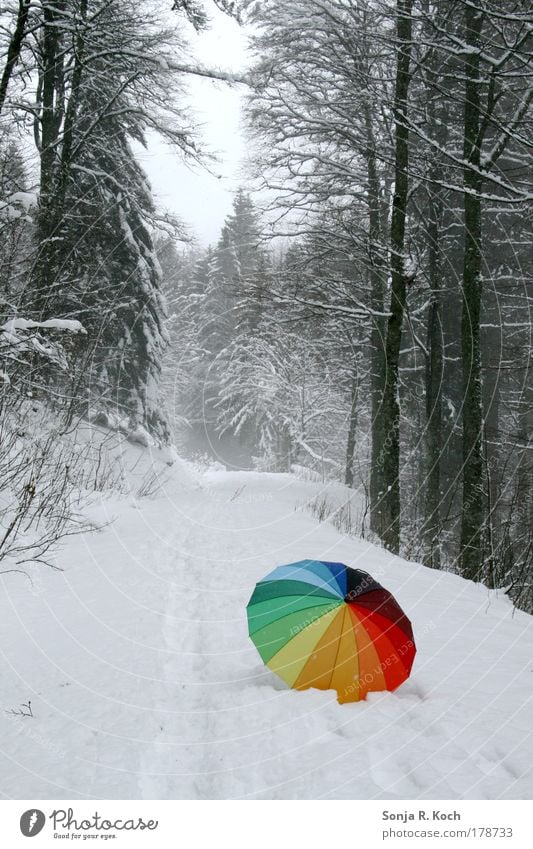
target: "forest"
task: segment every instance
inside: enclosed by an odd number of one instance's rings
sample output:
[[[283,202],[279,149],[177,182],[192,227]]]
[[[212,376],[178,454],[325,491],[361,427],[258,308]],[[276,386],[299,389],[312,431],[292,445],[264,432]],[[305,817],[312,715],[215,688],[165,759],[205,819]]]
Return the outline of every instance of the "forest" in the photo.
[[[0,571],[20,570],[26,561],[47,563],[58,541],[85,528],[74,493],[112,490],[115,476],[98,449],[73,444],[79,422],[94,422],[143,445],[175,443],[186,454],[227,454],[235,467],[306,474],[341,482],[360,495],[356,514],[322,500],[314,510],[403,558],[504,590],[516,606],[533,613],[533,492],[531,355],[533,16],[526,0],[277,0],[230,2],[191,0],[9,0],[0,4]],[[249,160],[217,242],[205,249],[178,220],[157,205],[137,152],[157,136],[194,167],[209,167],[210,157],[194,118],[188,83],[196,75],[241,90]],[[239,75],[197,64],[190,50],[196,33],[205,30],[213,7],[236,19],[249,35],[249,66]]]

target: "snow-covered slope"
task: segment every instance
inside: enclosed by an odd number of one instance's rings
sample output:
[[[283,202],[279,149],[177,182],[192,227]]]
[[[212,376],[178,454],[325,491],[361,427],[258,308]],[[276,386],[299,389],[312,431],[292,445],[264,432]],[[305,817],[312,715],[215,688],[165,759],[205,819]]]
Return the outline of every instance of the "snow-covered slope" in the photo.
[[[130,495],[92,505],[90,514],[100,521],[115,520],[100,532],[70,539],[58,557],[64,572],[32,567],[33,586],[21,575],[1,575],[1,656],[0,792],[10,798],[524,798],[533,793],[531,718],[533,687],[533,618],[512,609],[507,599],[478,585],[404,561],[364,541],[346,537],[297,507],[321,491],[321,485],[289,475],[211,472],[196,478],[181,463],[166,467],[164,488],[156,495],[140,498],[134,485]],[[334,692],[291,691],[263,665],[247,635],[246,604],[256,581],[276,565],[304,558],[334,559],[369,571],[394,594],[413,622],[418,651],[411,679],[394,693],[372,694],[366,702],[338,705]],[[131,469],[148,461],[144,448],[129,446]],[[19,709],[30,700],[33,716],[12,715]]]

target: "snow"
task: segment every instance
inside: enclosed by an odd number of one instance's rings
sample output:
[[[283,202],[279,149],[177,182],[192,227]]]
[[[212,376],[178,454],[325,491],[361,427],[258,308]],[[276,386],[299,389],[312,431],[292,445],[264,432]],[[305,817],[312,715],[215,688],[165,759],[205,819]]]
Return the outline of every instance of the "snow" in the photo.
[[[8,339],[19,342],[20,340],[16,333],[17,330],[24,330],[40,328],[64,330],[76,333],[78,332],[87,333],[80,321],[76,320],[62,319],[50,319],[38,322],[20,317],[9,319],[9,320],[0,326],[0,330]]]
[[[0,199],[0,220],[4,220],[10,222],[18,220],[22,220],[31,223],[32,219],[28,213],[36,203],[36,195],[33,193],[19,191],[10,195],[4,199]]]
[[[462,579],[401,560],[363,540],[344,536],[328,523],[320,523],[301,505],[324,494],[324,484],[289,474],[192,470],[184,461],[123,441],[119,445],[129,487],[127,494],[95,499],[86,511],[102,530],[68,540],[56,558],[62,572],[34,566],[28,579],[20,575],[1,575],[0,614],[3,624],[0,669],[3,714],[0,749],[1,793],[8,798],[529,798],[533,790],[531,730],[533,618],[513,608],[503,595]],[[305,558],[341,561],[368,571],[395,595],[413,623],[418,652],[411,677],[397,692],[372,694],[366,702],[338,705],[334,692],[291,691],[263,665],[247,634],[246,605],[256,582],[277,565]],[[142,497],[140,482],[154,470],[162,488]],[[12,715],[30,700],[33,717]]]
[[[58,344],[46,340],[39,334],[19,335],[18,331],[24,331],[42,328],[64,330],[69,332],[86,334],[86,330],[80,322],[76,320],[54,319],[38,322],[20,317],[13,317],[0,326],[0,355],[12,360],[22,352],[32,350],[57,364],[66,371],[68,366],[63,348]],[[9,376],[5,381],[9,382]]]
[[[12,203],[17,203],[27,212],[34,206],[37,204],[37,196],[35,192],[17,191],[9,196],[7,200]]]

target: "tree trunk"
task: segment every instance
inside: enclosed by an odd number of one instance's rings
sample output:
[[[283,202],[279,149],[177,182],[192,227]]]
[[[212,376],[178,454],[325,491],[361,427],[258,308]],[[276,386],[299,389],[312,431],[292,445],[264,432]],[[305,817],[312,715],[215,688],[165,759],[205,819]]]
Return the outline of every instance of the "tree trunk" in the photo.
[[[65,114],[61,152],[59,180],[57,199],[58,215],[62,218],[68,182],[70,175],[74,142],[74,131],[79,109],[80,89],[82,79],[85,44],[85,29],[87,20],[88,0],[80,0],[78,28],[74,50],[74,63],[72,75],[71,89]]]
[[[400,494],[399,471],[400,449],[399,366],[399,357],[406,297],[405,243],[406,218],[408,195],[409,136],[407,122],[407,101],[410,78],[410,67],[412,22],[411,18],[412,0],[397,0],[397,41],[399,45],[396,76],[394,110],[395,132],[395,185],[390,232],[391,248],[391,293],[390,316],[388,320],[385,352],[386,370],[383,404],[383,424],[384,430],[383,455],[383,483],[385,488],[383,502],[383,529],[382,538],[386,548],[398,554],[400,545]]]
[[[470,50],[465,65],[464,144],[464,240],[462,321],[461,334],[463,381],[463,484],[460,553],[460,567],[464,577],[474,580],[479,578],[482,568],[485,503],[483,488],[483,462],[482,439],[483,427],[480,346],[481,260],[481,180],[478,172],[480,161],[479,135],[481,115],[479,71],[479,53],[482,16],[477,8],[468,4],[465,7],[465,41]]]
[[[428,279],[431,295],[427,325],[426,344],[425,403],[426,409],[425,438],[426,446],[424,484],[424,521],[423,532],[425,565],[439,569],[441,565],[441,545],[443,502],[441,474],[443,443],[443,416],[442,401],[444,377],[444,324],[442,304],[442,294],[444,287],[442,260],[444,248],[442,243],[444,210],[443,196],[445,179],[443,160],[437,149],[444,150],[448,142],[448,128],[449,124],[448,103],[439,96],[442,74],[438,52],[435,48],[429,53],[427,61],[426,90],[429,131],[436,144],[428,172],[428,202],[426,236],[428,248]],[[432,39],[432,17],[446,20],[442,0],[431,6],[429,0],[425,0],[423,7],[428,40]]]
[[[384,436],[382,408],[385,376],[385,361],[384,350],[386,327],[384,318],[376,313],[384,313],[384,296],[385,292],[383,250],[381,237],[380,192],[375,145],[370,104],[366,102],[365,121],[368,146],[367,155],[368,198],[369,210],[369,230],[370,296],[373,315],[371,316],[372,326],[370,338],[371,398],[371,452],[370,475],[370,529],[381,538],[383,533],[382,510],[382,501],[384,493],[382,461]]]
[[[4,105],[10,80],[14,69],[18,61],[24,40],[31,0],[19,0],[19,5],[15,27],[9,42],[6,61],[0,82],[0,114]]]
[[[357,372],[352,380],[351,389],[351,400],[347,441],[345,472],[345,484],[352,488],[354,479],[353,472],[353,464],[356,440],[356,434],[358,414],[358,388],[359,384]]]
[[[61,48],[62,34],[60,24],[64,9],[64,0],[44,3],[43,14],[43,32],[40,46],[41,50],[40,105],[40,180],[39,209],[37,225],[37,240],[39,249],[33,273],[35,285],[35,309],[39,318],[47,318],[55,290],[56,258],[58,251],[56,228],[57,218],[54,205],[59,161],[58,151],[59,133],[63,116],[64,85],[63,76],[63,60]]]
[[[439,240],[442,202],[439,191],[434,184],[429,188],[431,192],[427,233],[429,245],[428,273],[431,290],[431,301],[429,309],[427,333],[426,386],[426,445],[425,510],[424,535],[428,554],[424,559],[425,564],[434,568],[440,568],[441,503],[441,478],[440,473],[442,434],[443,333],[441,309],[441,268]]]
[[[501,407],[502,382],[504,378],[499,366],[506,355],[502,343],[502,332],[501,303],[498,291],[486,291],[483,296],[484,300],[482,315],[481,342],[483,426],[483,439],[484,481],[486,485],[485,540],[489,550],[489,557],[484,559],[491,567],[490,578],[493,582],[493,586],[498,586],[498,566],[494,554],[504,514],[502,508],[502,493],[506,490],[502,473],[505,469],[505,455],[501,453],[503,435],[501,431],[506,429],[504,414]],[[489,326],[483,327],[484,322]]]

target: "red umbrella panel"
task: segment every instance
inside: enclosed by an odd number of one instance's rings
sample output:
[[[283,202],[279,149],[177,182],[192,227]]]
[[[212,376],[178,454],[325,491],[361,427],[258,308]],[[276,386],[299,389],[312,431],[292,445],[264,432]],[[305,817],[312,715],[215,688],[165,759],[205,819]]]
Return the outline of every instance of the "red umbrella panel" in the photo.
[[[305,560],[278,567],[257,584],[247,609],[250,636],[266,665],[294,689],[302,690],[311,688],[336,690],[339,703],[360,701],[371,691],[394,690],[409,677],[416,651],[411,623],[392,595],[366,572],[328,561]]]

